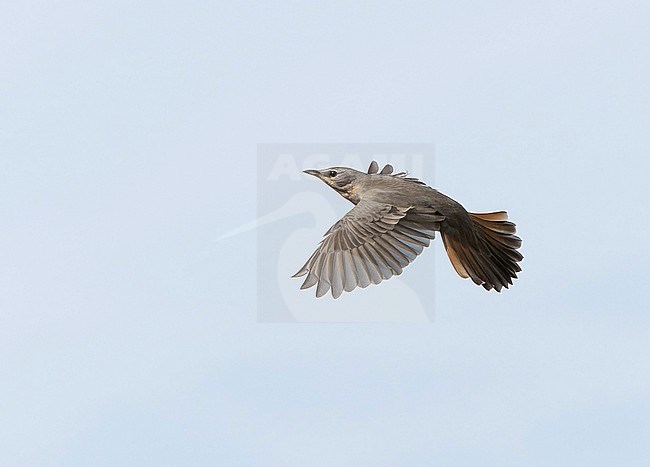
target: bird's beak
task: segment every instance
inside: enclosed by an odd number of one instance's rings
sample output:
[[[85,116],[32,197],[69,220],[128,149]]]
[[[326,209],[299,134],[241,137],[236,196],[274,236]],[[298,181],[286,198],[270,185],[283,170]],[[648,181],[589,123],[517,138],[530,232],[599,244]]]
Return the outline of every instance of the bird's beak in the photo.
[[[320,177],[320,172],[317,170],[313,170],[309,169],[311,170],[305,170],[304,173],[310,175],[318,177]]]

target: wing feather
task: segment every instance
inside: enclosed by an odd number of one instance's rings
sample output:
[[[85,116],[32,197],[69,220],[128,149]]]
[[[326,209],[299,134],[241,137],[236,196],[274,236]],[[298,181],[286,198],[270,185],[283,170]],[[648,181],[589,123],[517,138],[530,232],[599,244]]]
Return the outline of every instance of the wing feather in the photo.
[[[355,249],[350,251],[351,256],[354,264],[359,285],[361,288],[365,288],[371,284],[371,279],[370,274],[366,265],[365,264],[365,259],[361,255],[359,249]]]
[[[344,292],[350,292],[358,287],[364,288],[371,284],[378,284],[402,272],[430,243],[439,227],[440,221],[445,218],[436,212],[426,209],[417,209],[410,206],[403,207],[363,200],[329,229],[319,247],[294,277],[306,277],[300,289],[305,289],[316,286],[316,296],[321,297],[330,292],[334,298],[338,298]],[[371,165],[369,172],[378,169]]]
[[[345,250],[341,253],[342,263],[343,267],[344,291],[350,292],[356,288],[359,284],[359,280],[356,268],[351,254],[351,250]]]

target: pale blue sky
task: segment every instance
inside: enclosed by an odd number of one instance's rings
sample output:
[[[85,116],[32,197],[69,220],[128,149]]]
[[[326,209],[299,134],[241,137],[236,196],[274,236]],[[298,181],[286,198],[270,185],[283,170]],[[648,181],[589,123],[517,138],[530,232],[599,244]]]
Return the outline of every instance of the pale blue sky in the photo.
[[[157,2],[5,2],[0,19],[0,390],[0,464],[13,466],[348,465],[644,465],[650,455],[650,320],[646,273],[650,261],[647,178],[650,129],[650,5],[642,1],[491,2]],[[434,142],[436,186],[474,211],[508,209],[524,240],[524,272],[512,290],[492,295],[455,276],[438,243],[431,249],[436,258],[436,322],[430,325],[257,325],[255,232],[216,243],[217,236],[254,218],[256,210],[255,160],[257,142]]]

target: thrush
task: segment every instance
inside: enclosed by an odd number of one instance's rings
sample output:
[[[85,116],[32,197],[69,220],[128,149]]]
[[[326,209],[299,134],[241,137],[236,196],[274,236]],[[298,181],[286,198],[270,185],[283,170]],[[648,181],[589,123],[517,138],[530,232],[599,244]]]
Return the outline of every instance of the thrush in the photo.
[[[403,172],[393,174],[393,168],[389,163],[380,172],[378,162],[372,161],[367,173],[344,167],[336,167],[320,170],[305,170],[307,174],[315,176],[356,206],[326,232],[323,241],[301,269],[293,277],[306,277],[300,289],[316,286],[316,295],[319,299],[330,291],[335,300],[346,292],[376,284],[400,274],[435,239],[435,232],[440,232],[445,249],[452,265],[458,275],[488,290],[500,291],[513,283],[521,269],[518,263],[524,258],[518,250],[523,242],[516,235],[516,225],[509,221],[506,211],[472,213],[467,211],[456,201]]]

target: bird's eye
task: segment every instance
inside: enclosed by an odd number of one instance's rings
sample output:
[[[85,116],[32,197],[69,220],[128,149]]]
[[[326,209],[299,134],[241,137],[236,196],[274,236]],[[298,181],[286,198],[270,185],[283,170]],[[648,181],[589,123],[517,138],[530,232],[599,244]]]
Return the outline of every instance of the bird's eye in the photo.
[[[337,176],[337,172],[335,171],[330,171],[329,174],[329,176],[333,178]]]

